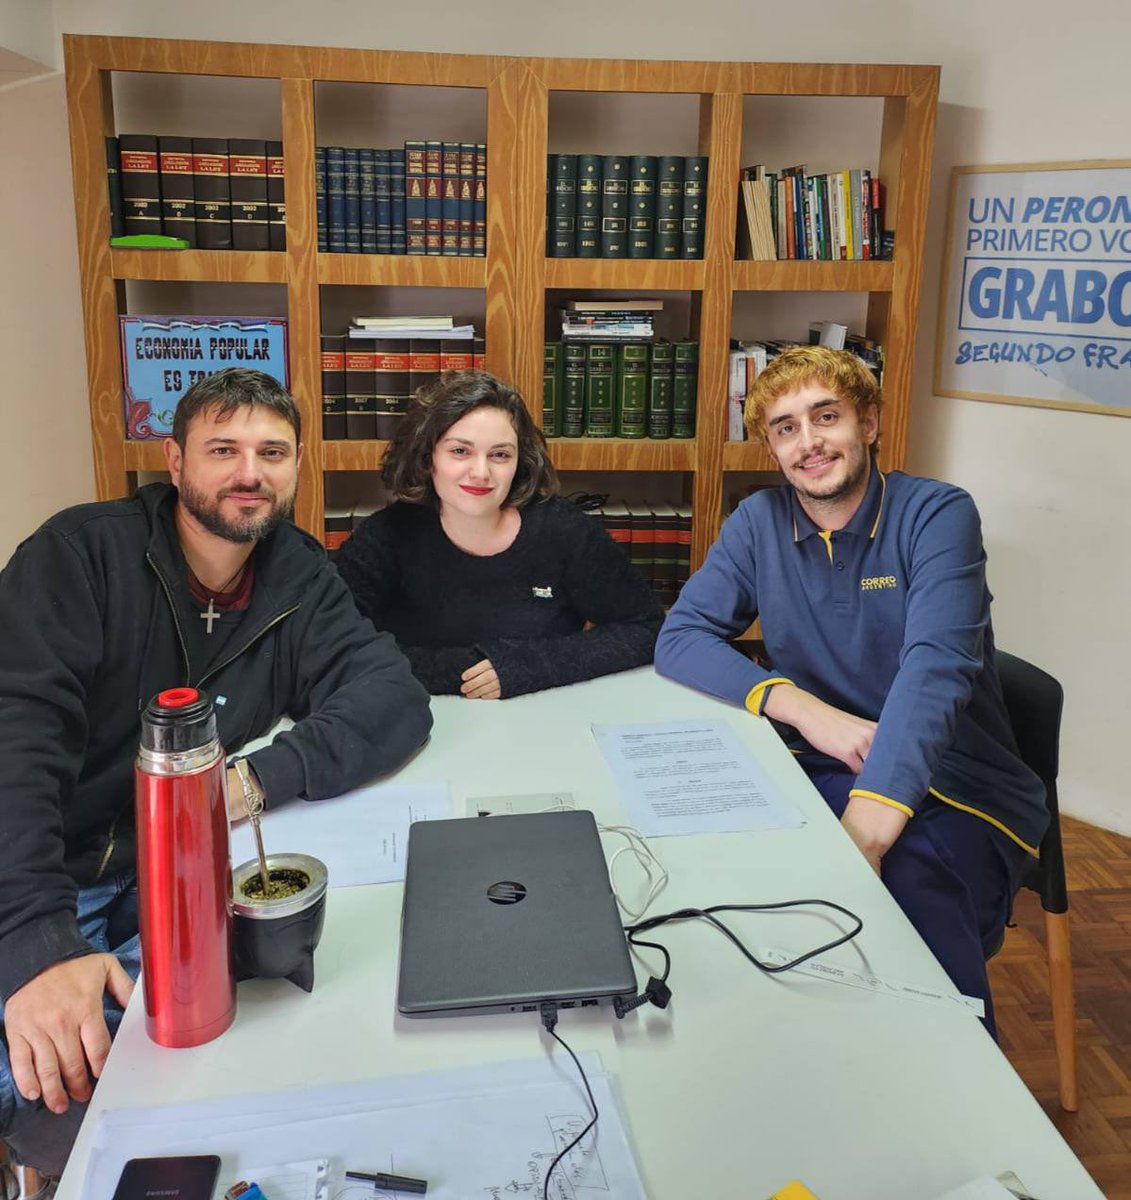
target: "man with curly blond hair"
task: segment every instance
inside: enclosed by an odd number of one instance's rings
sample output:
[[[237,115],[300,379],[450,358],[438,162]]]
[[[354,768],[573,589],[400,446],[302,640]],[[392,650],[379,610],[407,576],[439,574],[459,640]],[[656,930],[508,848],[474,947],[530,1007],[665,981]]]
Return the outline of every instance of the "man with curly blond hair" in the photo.
[[[998,681],[979,516],[970,495],[950,485],[877,467],[881,392],[870,370],[849,352],[802,346],[779,355],[760,376],[748,397],[745,418],[750,434],[766,442],[788,485],[762,490],[742,502],[672,609],[656,644],[659,672],[774,721],[846,832],[882,879],[961,992],[985,1000],[987,1027],[994,1031],[985,958],[999,943],[1023,866],[1036,852],[1047,821],[1043,787],[1018,757]],[[771,666],[751,661],[730,643],[759,617]]]

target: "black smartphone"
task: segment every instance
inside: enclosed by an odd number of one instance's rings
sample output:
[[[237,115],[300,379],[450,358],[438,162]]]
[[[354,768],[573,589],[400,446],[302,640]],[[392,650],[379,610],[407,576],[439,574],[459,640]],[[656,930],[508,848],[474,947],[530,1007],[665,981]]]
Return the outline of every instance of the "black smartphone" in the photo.
[[[125,1164],[112,1200],[211,1200],[220,1167],[220,1158],[215,1155],[163,1156],[131,1159]]]

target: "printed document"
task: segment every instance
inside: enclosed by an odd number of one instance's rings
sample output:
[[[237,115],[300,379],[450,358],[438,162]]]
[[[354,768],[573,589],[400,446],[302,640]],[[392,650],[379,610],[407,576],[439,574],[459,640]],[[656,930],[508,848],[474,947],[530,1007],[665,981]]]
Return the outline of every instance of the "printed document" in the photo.
[[[646,836],[791,828],[805,824],[799,810],[782,799],[727,721],[689,720],[635,725],[592,725],[593,734],[620,788],[631,822]]]

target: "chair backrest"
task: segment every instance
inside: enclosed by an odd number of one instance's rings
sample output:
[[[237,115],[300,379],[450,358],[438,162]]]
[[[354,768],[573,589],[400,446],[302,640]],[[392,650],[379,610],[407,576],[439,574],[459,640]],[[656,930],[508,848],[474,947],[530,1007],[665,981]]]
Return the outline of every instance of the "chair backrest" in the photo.
[[[1068,908],[1057,790],[1060,726],[1063,707],[1063,689],[1055,678],[1023,659],[998,649],[995,656],[1006,709],[1022,760],[1038,775],[1045,787],[1050,823],[1040,848],[1040,864],[1027,874],[1023,884],[1041,895],[1043,907],[1049,912],[1064,912]]]
[[[1007,711],[1022,759],[1047,785],[1056,781],[1059,768],[1059,736],[1063,702],[1063,689],[1056,679],[1031,663],[999,649],[996,653],[996,662]]]

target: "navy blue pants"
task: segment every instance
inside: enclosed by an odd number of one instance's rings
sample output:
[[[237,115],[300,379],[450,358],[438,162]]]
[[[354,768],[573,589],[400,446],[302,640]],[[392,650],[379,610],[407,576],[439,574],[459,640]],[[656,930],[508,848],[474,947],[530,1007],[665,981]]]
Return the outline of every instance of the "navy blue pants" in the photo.
[[[985,960],[1000,944],[1024,867],[1029,854],[987,821],[929,797],[881,861],[881,879],[960,992],[984,1000],[987,1030],[997,1038]],[[839,820],[843,813],[856,777],[848,771],[810,771],[808,775]]]

